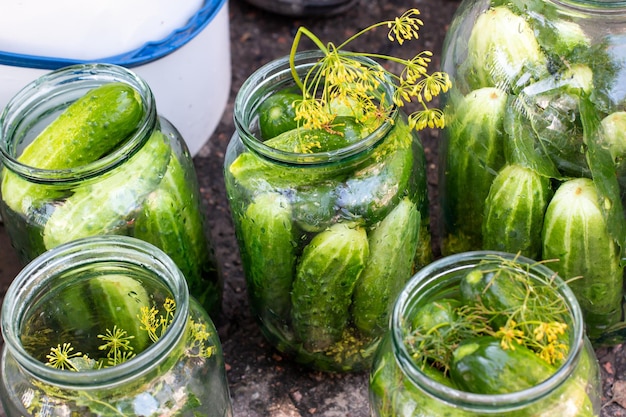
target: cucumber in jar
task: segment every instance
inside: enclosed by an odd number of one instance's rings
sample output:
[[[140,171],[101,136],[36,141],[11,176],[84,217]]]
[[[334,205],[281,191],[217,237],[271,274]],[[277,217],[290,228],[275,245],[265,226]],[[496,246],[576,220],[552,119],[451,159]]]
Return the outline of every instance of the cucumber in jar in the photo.
[[[490,188],[485,204],[484,222],[482,226],[483,244],[484,249],[513,253],[519,253],[532,259],[539,259],[542,245],[541,233],[545,211],[552,195],[550,178],[542,176],[533,170],[517,164],[509,164],[499,171]]]
[[[350,305],[355,285],[365,267],[369,253],[369,245],[365,229],[359,226],[337,223],[313,237],[313,238],[303,250],[300,260],[296,267],[296,275],[292,290],[292,320],[294,331],[307,350],[314,352],[325,350],[340,339],[350,319]]]
[[[587,178],[577,178],[561,183],[547,209],[542,235],[544,259],[555,259],[549,266],[554,270],[569,284],[577,297],[582,309],[590,338],[594,339],[619,321],[622,316],[623,282],[624,268],[621,263],[620,248],[610,234],[601,206],[596,186],[592,180]]]
[[[166,171],[171,155],[171,149],[168,138],[160,132],[155,132],[137,152],[124,164],[111,171],[107,177],[94,182],[87,181],[76,188],[75,192],[54,209],[44,227],[43,240],[47,249],[53,248],[63,243],[83,237],[105,234],[122,234],[130,226],[128,222],[140,206],[147,195],[157,187]],[[133,181],[127,180],[133,177]]]
[[[37,169],[60,170],[79,167],[95,161],[110,152],[137,129],[144,114],[141,98],[138,92],[130,86],[120,83],[108,83],[91,90],[71,104],[32,141],[17,158],[20,163]],[[55,197],[55,188],[25,181],[5,167],[2,182],[2,195],[7,206],[17,213],[27,213],[39,205],[40,201]]]
[[[249,291],[256,310],[260,311],[262,315],[288,322],[291,309],[291,291],[295,274],[296,254],[296,245],[294,228],[292,222],[292,210],[289,200],[281,194],[273,192],[259,194],[247,208],[239,221],[241,225],[242,254],[247,283],[250,287]]]
[[[463,97],[458,98],[446,129],[449,139],[442,152],[442,174],[441,179],[443,198],[442,205],[446,234],[443,238],[442,253],[447,254],[482,248],[482,225],[484,216],[485,202],[496,173],[504,166],[503,145],[505,135],[503,125],[508,97],[504,91],[490,86],[472,92]]]
[[[365,335],[372,337],[382,334],[388,327],[389,314],[394,300],[413,273],[414,261],[419,242],[421,217],[417,205],[405,197],[374,229],[369,235],[369,246],[370,254],[366,266],[355,287],[351,311],[353,321],[356,327]]]

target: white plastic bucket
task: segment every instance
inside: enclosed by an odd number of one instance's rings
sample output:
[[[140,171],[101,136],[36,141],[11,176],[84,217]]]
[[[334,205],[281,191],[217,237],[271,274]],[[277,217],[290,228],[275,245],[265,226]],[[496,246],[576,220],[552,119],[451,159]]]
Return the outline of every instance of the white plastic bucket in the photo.
[[[228,0],[188,0],[201,2],[194,14],[182,26],[167,30],[167,34],[161,39],[142,39],[138,47],[112,55],[85,58],[88,48],[70,45],[64,56],[50,56],[28,53],[28,46],[20,46],[25,52],[17,51],[7,43],[18,41],[21,33],[29,33],[30,28],[3,36],[0,29],[0,109],[25,85],[49,71],[70,65],[86,62],[105,62],[124,66],[135,72],[148,82],[156,99],[158,111],[178,128],[186,142],[192,155],[196,155],[209,138],[219,123],[229,96],[232,70],[231,66]],[[114,28],[133,23],[113,21],[115,13],[94,15],[90,17],[85,11],[76,12],[69,4],[89,4],[92,9],[92,3],[78,0],[64,0],[62,7],[56,2],[49,2],[80,15],[80,19],[93,19],[94,25],[101,22],[102,16],[107,16],[112,32],[105,38],[107,42],[122,46],[138,39],[115,39],[116,35],[123,32]],[[53,36],[56,29],[72,22],[59,21],[58,17],[49,17],[51,28],[36,27],[38,36],[44,37]],[[152,32],[139,26],[147,24],[136,19],[138,37]],[[4,5],[0,4],[0,14],[10,11],[9,4],[18,0],[8,0]],[[96,43],[102,44],[102,37],[94,32],[92,41],[95,49]],[[89,35],[77,30],[74,36],[83,36],[80,40],[90,42]],[[158,21],[152,16],[152,28],[164,25],[165,19]],[[113,1],[102,3],[112,8],[119,6]],[[50,0],[28,0],[32,3],[44,3]],[[22,0],[14,4],[29,3]],[[28,8],[32,17],[32,8]],[[171,10],[162,12],[171,14]]]

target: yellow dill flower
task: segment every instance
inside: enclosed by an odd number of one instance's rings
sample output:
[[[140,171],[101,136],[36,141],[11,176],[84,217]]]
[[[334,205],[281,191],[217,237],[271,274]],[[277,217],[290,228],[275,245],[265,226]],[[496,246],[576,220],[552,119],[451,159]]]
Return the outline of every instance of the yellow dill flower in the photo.
[[[423,23],[423,21],[417,17],[420,13],[418,9],[410,9],[401,16],[394,19],[393,21],[387,22],[387,25],[390,29],[388,33],[388,39],[392,41],[396,40],[400,46],[403,44],[404,40],[418,39],[418,32]]]
[[[126,331],[121,329],[114,325],[113,331],[107,329],[104,335],[99,334],[96,336],[106,342],[98,347],[99,350],[107,350],[108,366],[114,366],[124,362],[134,357],[133,348],[130,344],[130,341],[136,336],[128,335]]]
[[[516,322],[513,320],[509,320],[506,325],[500,328],[496,333],[496,337],[500,338],[501,340],[500,344],[503,349],[508,349],[515,350],[515,344],[523,344],[524,333],[522,330],[516,329]]]
[[[438,109],[431,109],[427,104],[440,94],[446,92],[451,86],[451,82],[447,74],[443,72],[428,73],[428,66],[431,61],[432,51],[419,51],[411,60],[375,53],[343,51],[347,44],[367,32],[379,26],[387,26],[389,30],[387,36],[390,41],[397,41],[401,46],[406,40],[418,39],[418,32],[423,23],[418,17],[420,13],[418,9],[409,9],[399,17],[392,20],[380,22],[365,28],[337,46],[331,43],[323,44],[320,39],[303,26],[299,28],[293,41],[290,56],[291,74],[303,93],[303,100],[295,105],[295,119],[303,128],[329,129],[335,116],[331,102],[336,101],[343,102],[350,101],[352,108],[361,121],[372,119],[372,114],[378,120],[382,104],[388,119],[394,106],[401,107],[415,99],[424,108],[409,116],[413,121],[410,125],[412,129],[421,130],[427,127],[434,128],[442,128],[446,125],[443,113]],[[295,67],[295,57],[302,34],[306,36],[319,48],[323,55],[301,79]],[[398,76],[375,62],[379,59],[386,60],[400,65],[402,69]],[[390,85],[395,89],[390,102],[384,102],[379,90],[382,82]],[[363,64],[362,58],[368,58],[374,61],[372,65]]]
[[[57,345],[57,347],[52,347],[49,354],[45,357],[49,360],[45,365],[58,369],[68,370],[75,371],[79,371],[76,367],[72,362],[72,358],[80,357],[83,354],[79,352],[72,353],[74,350],[70,343],[63,343],[63,345]]]

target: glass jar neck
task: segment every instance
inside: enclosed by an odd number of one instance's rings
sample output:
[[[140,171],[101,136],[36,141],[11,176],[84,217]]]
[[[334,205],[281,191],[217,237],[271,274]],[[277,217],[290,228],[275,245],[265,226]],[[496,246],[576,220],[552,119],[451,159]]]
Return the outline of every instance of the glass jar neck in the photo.
[[[135,238],[124,236],[97,236],[77,240],[53,249],[36,258],[21,271],[9,287],[5,297],[1,312],[2,335],[5,341],[5,348],[21,368],[37,379],[52,385],[70,389],[111,387],[138,379],[152,371],[167,359],[168,355],[182,340],[188,319],[190,302],[186,283],[182,274],[170,258],[154,246]],[[150,346],[127,361],[114,366],[91,370],[71,371],[50,367],[31,355],[24,345],[22,335],[27,327],[26,323],[32,316],[36,306],[59,303],[59,288],[67,288],[108,275],[113,276],[123,275],[131,277],[149,293],[159,291],[173,299],[176,307],[174,315],[165,332]],[[99,265],[95,275],[92,270],[94,265]],[[122,322],[120,326],[129,325]],[[101,308],[96,304],[95,309]]]
[[[254,125],[258,119],[258,109],[261,103],[271,95],[279,91],[296,85],[291,70],[289,56],[284,56],[263,66],[256,71],[244,82],[235,99],[234,108],[234,122],[237,133],[246,147],[263,157],[271,161],[288,165],[321,165],[341,162],[362,155],[373,148],[383,140],[392,129],[396,120],[399,116],[399,111],[396,106],[387,104],[390,108],[388,120],[383,122],[371,133],[361,140],[342,148],[333,151],[312,153],[285,152],[266,145],[255,133]],[[312,70],[323,56],[320,50],[297,52],[294,58],[294,69],[302,80],[311,68]],[[394,86],[387,80],[379,78],[380,86],[378,92],[383,99],[388,101],[394,95]],[[381,67],[378,63],[366,57],[351,56],[350,58],[359,61],[362,65],[372,68]]]
[[[571,9],[578,12],[583,13],[605,15],[610,15],[613,17],[621,17],[623,18],[626,13],[626,1],[622,0],[548,0],[550,1],[558,6]]]
[[[8,102],[0,116],[0,157],[7,168],[24,178],[41,183],[50,183],[69,182],[97,176],[119,165],[140,149],[158,127],[159,122],[154,97],[147,83],[131,71],[117,65],[98,64],[82,64],[66,67],[52,72],[25,86]],[[136,131],[122,142],[114,151],[94,162],[76,168],[55,170],[43,169],[23,164],[18,159],[22,149],[32,141],[52,118],[59,114],[73,102],[92,89],[110,82],[121,82],[129,85],[139,92],[144,109],[142,118]]]
[[[584,350],[585,342],[583,319],[579,304],[570,288],[552,271],[540,263],[520,256],[492,251],[474,251],[447,257],[434,262],[419,271],[400,294],[392,312],[391,325],[391,341],[396,360],[405,376],[415,385],[444,402],[474,412],[499,415],[506,411],[518,409],[546,397],[570,378],[576,367]],[[455,389],[433,380],[420,370],[413,360],[404,340],[406,334],[404,330],[408,319],[419,304],[458,284],[461,274],[489,256],[512,261],[524,267],[530,277],[543,283],[549,283],[564,301],[571,319],[572,330],[568,356],[555,373],[545,381],[529,389],[507,394],[490,395],[470,393]]]

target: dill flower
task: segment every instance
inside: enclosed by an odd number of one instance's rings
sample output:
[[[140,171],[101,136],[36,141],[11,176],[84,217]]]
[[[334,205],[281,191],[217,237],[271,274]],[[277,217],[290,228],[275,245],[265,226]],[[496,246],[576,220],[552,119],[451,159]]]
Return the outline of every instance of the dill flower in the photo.
[[[438,71],[429,73],[428,66],[431,61],[432,51],[420,51],[409,60],[388,55],[364,52],[353,52],[345,50],[348,44],[373,29],[384,26],[388,27],[387,38],[401,46],[407,41],[418,39],[423,22],[419,17],[420,13],[418,9],[412,8],[393,20],[383,21],[369,26],[355,34],[337,46],[332,43],[325,44],[314,34],[306,28],[300,27],[295,35],[290,54],[290,63],[292,76],[303,93],[303,99],[295,104],[296,120],[305,128],[329,129],[336,114],[332,112],[332,102],[350,102],[356,113],[362,115],[362,122],[373,119],[379,119],[382,100],[375,93],[382,79],[391,84],[395,91],[385,109],[385,114],[389,114],[393,106],[401,107],[412,102],[417,103],[419,108],[408,116],[410,129],[421,130],[425,128],[442,128],[446,125],[442,110],[429,106],[436,97],[453,86],[447,73]],[[309,38],[319,49],[323,55],[302,79],[295,70],[295,56],[302,36]],[[378,65],[368,66],[359,61],[363,57],[369,58],[375,61],[384,60],[398,64],[402,69],[398,75]]]

